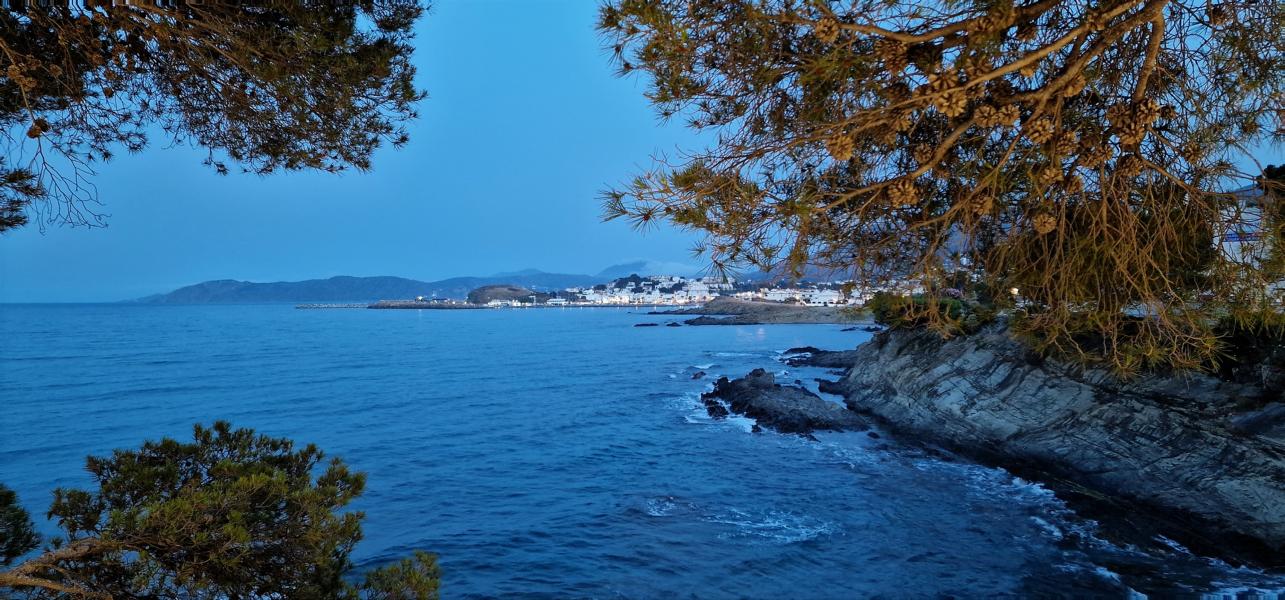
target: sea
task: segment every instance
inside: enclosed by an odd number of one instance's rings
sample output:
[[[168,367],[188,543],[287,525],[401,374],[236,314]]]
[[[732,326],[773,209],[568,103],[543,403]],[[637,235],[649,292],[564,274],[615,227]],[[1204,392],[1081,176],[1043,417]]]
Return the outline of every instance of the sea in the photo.
[[[194,306],[189,305],[0,305],[0,480],[16,491],[46,537],[58,532],[44,517],[54,488],[88,486],[84,458],[167,436],[187,439],[194,425],[222,421],[318,446],[368,475],[367,492],[353,507],[365,512],[364,537],[353,555],[360,570],[386,564],[420,548],[440,556],[443,598],[1024,598],[1031,597],[1278,598],[1285,594],[1285,577],[1197,556],[1157,535],[1159,549],[1112,542],[1090,515],[1078,515],[1043,486],[882,431],[816,434],[815,439],[755,430],[748,418],[710,419],[698,397],[720,376],[736,377],[758,367],[815,390],[817,379],[838,377],[833,371],[786,366],[781,353],[794,346],[852,349],[872,334],[835,325],[665,326],[681,319],[623,307],[472,310],[300,310],[288,305]]]

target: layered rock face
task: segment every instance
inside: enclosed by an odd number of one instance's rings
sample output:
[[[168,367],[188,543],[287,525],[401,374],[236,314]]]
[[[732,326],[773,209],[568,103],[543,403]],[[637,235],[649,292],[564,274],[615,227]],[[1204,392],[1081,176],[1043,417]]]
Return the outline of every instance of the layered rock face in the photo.
[[[850,410],[877,418],[896,431],[996,464],[1067,480],[1099,493],[1137,503],[1132,510],[1163,514],[1189,545],[1212,551],[1229,550],[1278,567],[1285,559],[1285,512],[1285,410],[1277,403],[1251,414],[1231,409],[1262,391],[1197,375],[1184,378],[1143,378],[1131,383],[1118,382],[1102,372],[1080,372],[1054,362],[1039,360],[997,326],[975,335],[947,340],[926,332],[888,331],[841,358],[853,365],[844,379],[828,390],[845,393]]]

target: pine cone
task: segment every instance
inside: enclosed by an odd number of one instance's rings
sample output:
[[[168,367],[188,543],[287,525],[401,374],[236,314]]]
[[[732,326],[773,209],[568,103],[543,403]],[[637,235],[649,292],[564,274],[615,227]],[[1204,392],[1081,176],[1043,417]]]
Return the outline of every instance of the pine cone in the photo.
[[[894,208],[911,206],[916,203],[918,194],[915,186],[912,181],[905,179],[900,179],[893,183],[888,189],[887,193],[889,200]]]
[[[1127,177],[1134,177],[1141,173],[1143,166],[1142,161],[1136,155],[1130,154],[1119,157],[1116,163],[1116,170],[1118,174]]]
[[[1073,131],[1064,131],[1055,138],[1055,151],[1058,156],[1067,156],[1075,152],[1078,147],[1078,135]]]
[[[977,108],[974,112],[974,117],[978,124],[983,127],[994,127],[1000,124],[998,111],[993,107],[989,105],[984,105]]]
[[[1012,104],[1008,104],[998,109],[997,116],[999,120],[999,124],[1005,127],[1012,127],[1018,120],[1020,116],[1020,112],[1017,106]]]
[[[933,153],[933,147],[927,144],[919,144],[914,147],[911,154],[914,161],[919,165],[927,164],[932,159]]]
[[[850,136],[845,134],[838,134],[826,140],[826,148],[828,152],[835,161],[842,162],[850,160],[853,154],[855,147],[854,139]]]
[[[1135,146],[1141,143],[1147,132],[1147,127],[1139,121],[1134,120],[1120,127],[1115,130],[1122,146],[1129,147]]]
[[[1139,101],[1134,107],[1134,111],[1140,121],[1147,125],[1155,122],[1159,117],[1161,113],[1161,107],[1158,102],[1150,98],[1146,98]]]
[[[1108,122],[1113,126],[1121,123],[1127,116],[1129,112],[1129,107],[1124,104],[1114,104],[1107,108],[1105,115]]]
[[[992,195],[986,193],[975,196],[968,206],[969,212],[975,217],[979,218],[987,215],[991,213],[994,207],[994,199]]]
[[[972,80],[989,71],[994,67],[988,57],[977,54],[973,54],[968,56],[959,63],[960,69],[967,79]]]
[[[1093,168],[1097,167],[1105,163],[1111,156],[1110,150],[1103,139],[1095,136],[1096,137],[1087,137],[1081,140],[1079,146],[1079,154],[1080,164],[1086,167]]]
[[[903,72],[908,64],[907,51],[907,45],[898,41],[885,38],[879,38],[874,45],[875,56],[883,62],[889,73],[895,75]]]
[[[840,34],[840,25],[835,19],[828,17],[823,17],[816,22],[813,27],[813,35],[819,40],[827,44],[833,44],[838,38]]]
[[[1050,139],[1053,135],[1053,124],[1051,119],[1047,118],[1041,118],[1033,122],[1029,121],[1023,125],[1023,133],[1028,139],[1037,144],[1042,144]]]
[[[957,90],[953,90],[937,97],[934,101],[934,107],[940,112],[946,116],[951,118],[956,117],[963,113],[967,105],[967,99],[965,95]]]
[[[1048,165],[1039,170],[1036,174],[1037,181],[1042,185],[1047,186],[1055,184],[1062,180],[1063,173],[1060,167],[1056,165]]]
[[[1031,222],[1036,232],[1040,235],[1046,235],[1056,230],[1058,223],[1056,217],[1046,212],[1040,212],[1033,216]]]
[[[1182,157],[1189,162],[1196,162],[1203,158],[1204,154],[1203,148],[1200,144],[1193,141],[1189,141],[1181,146],[1180,151]]]

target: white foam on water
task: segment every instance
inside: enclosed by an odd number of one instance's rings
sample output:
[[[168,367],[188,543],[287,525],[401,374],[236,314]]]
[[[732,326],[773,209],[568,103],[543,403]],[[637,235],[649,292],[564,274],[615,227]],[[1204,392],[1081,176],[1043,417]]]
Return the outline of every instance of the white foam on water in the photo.
[[[732,526],[735,530],[718,536],[723,539],[742,538],[777,544],[786,544],[797,543],[835,534],[841,531],[835,523],[787,511],[773,509],[752,514],[736,508],[730,508],[723,512],[706,517],[704,521]]]
[[[670,515],[677,508],[677,504],[672,496],[667,496],[662,498],[655,498],[647,500],[644,505],[644,512],[650,516],[657,517],[662,517]]]

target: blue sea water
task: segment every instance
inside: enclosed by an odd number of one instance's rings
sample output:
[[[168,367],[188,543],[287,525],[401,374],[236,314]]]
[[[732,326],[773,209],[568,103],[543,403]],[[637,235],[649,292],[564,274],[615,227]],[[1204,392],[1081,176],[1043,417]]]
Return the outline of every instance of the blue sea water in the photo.
[[[299,310],[274,306],[0,305],[0,480],[14,488],[34,515],[43,515],[55,486],[86,486],[83,458],[164,436],[186,437],[193,425],[219,419],[317,445],[369,474],[368,491],[356,506],[368,515],[356,558],[362,567],[376,566],[419,548],[439,553],[447,598],[501,597],[614,598],[777,598],[1127,596],[1277,597],[1285,583],[1278,577],[1190,555],[1178,547],[1164,553],[1109,544],[1091,520],[1075,515],[1044,487],[884,436],[853,433],[819,435],[817,440],[752,430],[748,419],[710,420],[698,400],[713,378],[763,367],[813,387],[825,370],[787,368],[778,353],[793,346],[852,348],[870,335],[825,325],[634,328],[635,323],[673,320],[617,308],[456,311]],[[53,524],[40,520],[43,534],[56,534]]]

